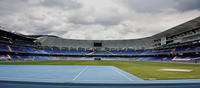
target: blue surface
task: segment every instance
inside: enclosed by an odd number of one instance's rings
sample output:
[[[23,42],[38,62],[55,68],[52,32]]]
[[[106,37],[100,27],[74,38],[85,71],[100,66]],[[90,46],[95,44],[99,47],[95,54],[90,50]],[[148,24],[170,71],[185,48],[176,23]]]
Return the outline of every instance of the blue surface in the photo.
[[[143,80],[137,77],[117,68],[113,66],[72,66],[52,65],[0,65],[0,88],[73,88],[125,88],[200,88],[200,79],[172,80]]]
[[[98,83],[108,83],[106,82],[113,83],[123,83],[130,82],[138,80],[143,80],[139,78],[128,73],[117,68],[113,66],[71,66],[45,65],[1,65],[0,68],[0,80],[9,81],[17,81],[36,82],[42,82],[61,83],[67,83],[71,82],[78,83],[85,82],[89,83],[93,82]]]

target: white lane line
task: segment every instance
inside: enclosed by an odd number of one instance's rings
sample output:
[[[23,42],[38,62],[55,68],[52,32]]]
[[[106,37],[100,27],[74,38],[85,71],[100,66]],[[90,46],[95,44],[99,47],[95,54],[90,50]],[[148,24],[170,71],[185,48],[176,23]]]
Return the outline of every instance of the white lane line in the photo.
[[[112,68],[111,67],[112,70],[118,73],[131,81],[132,81],[134,80],[130,78],[124,74],[119,71]]]
[[[76,77],[75,76],[73,80],[75,80],[85,71],[88,67],[87,65]]]
[[[115,79],[111,80],[77,80],[80,81],[92,81],[90,82],[94,81],[92,82],[99,81],[114,81],[112,82],[116,81],[119,82],[119,80],[113,80]],[[127,82],[127,81],[131,82],[128,80],[120,80],[120,83],[122,81]]]

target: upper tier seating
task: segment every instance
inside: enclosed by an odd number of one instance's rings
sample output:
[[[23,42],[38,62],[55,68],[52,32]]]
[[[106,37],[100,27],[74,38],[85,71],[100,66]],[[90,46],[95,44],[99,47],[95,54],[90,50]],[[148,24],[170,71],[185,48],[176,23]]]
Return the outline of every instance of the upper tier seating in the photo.
[[[5,45],[0,45],[0,50],[3,51],[9,51],[8,47]]]
[[[129,55],[140,54],[144,52],[144,50],[126,50],[128,51],[122,50],[110,50],[112,51],[108,51],[116,55]]]
[[[111,54],[105,51],[97,51],[93,54],[96,55],[109,55]]]
[[[24,46],[4,45],[0,45],[0,51],[5,51],[16,52],[31,53],[48,54],[62,54],[79,55],[90,55],[88,54],[93,55],[154,55],[165,54],[180,53],[193,52],[200,51],[200,47],[198,46],[185,47],[181,47],[169,49],[153,49],[137,50],[115,50],[101,51],[85,50],[78,50],[74,49],[70,50],[66,49],[52,48],[42,48],[44,49],[30,47]]]
[[[81,50],[71,50],[61,49],[57,49],[53,48],[55,49],[45,48],[47,49],[43,49],[44,51],[48,53],[61,54],[67,54],[80,55],[85,55],[93,51],[90,50],[85,50],[87,51]]]
[[[10,46],[10,48],[11,48],[13,52],[24,52],[21,48],[21,47]]]

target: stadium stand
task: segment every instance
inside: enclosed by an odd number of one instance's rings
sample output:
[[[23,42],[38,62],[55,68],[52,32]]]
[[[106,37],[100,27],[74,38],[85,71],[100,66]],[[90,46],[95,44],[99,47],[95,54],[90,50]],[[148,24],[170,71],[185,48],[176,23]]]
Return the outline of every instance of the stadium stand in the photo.
[[[3,51],[8,51],[8,49],[6,45],[0,45],[0,50]]]
[[[56,36],[46,35],[24,35],[3,30],[0,26],[0,50],[1,54],[0,56],[0,60],[19,61],[36,60],[40,60],[65,59],[69,57],[84,57],[88,58],[93,57],[105,57],[112,60],[116,60],[115,57],[124,58],[131,58],[128,60],[147,61],[183,61],[194,62],[199,61],[200,43],[200,17],[187,22],[165,31],[149,37],[139,39],[119,40],[86,40],[66,39],[60,38]],[[95,46],[98,44],[100,46]]]

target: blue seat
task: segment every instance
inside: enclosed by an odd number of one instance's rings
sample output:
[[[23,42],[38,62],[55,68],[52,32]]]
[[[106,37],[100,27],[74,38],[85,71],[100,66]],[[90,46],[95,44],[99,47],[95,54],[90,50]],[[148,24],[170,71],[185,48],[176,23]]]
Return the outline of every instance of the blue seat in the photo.
[[[9,51],[7,46],[5,45],[0,45],[0,50],[3,51]]]

